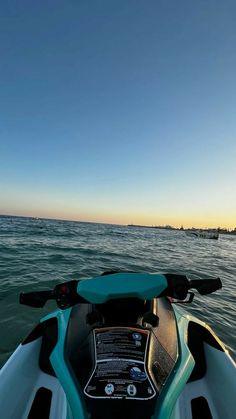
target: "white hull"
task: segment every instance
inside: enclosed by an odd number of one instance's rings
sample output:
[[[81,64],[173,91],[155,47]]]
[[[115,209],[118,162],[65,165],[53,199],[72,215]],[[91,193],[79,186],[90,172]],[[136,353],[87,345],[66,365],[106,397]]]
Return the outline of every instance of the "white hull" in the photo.
[[[41,342],[41,337],[35,341],[18,347],[0,372],[0,392],[1,396],[0,405],[0,417],[4,419],[27,419],[29,415],[37,391],[41,388],[51,389],[52,397],[49,419],[73,419],[65,394],[57,378],[51,376],[41,371],[38,365],[38,359]],[[193,399],[204,398],[207,402],[213,419],[234,419],[235,413],[236,365],[227,353],[218,350],[204,343],[204,347],[207,366],[207,371],[204,377],[200,379],[186,384],[176,403],[172,413],[167,419],[195,419],[200,418],[205,419],[204,413],[199,416],[193,416],[191,403]],[[159,419],[158,415],[154,415],[152,419]]]
[[[235,405],[236,383],[236,375],[235,371],[236,365],[226,352],[222,352],[204,343],[204,347],[207,364],[207,370],[206,374],[203,378],[186,384],[185,388],[178,399],[172,414],[171,419],[198,419],[209,419],[202,413],[193,417],[192,412],[191,401],[201,397],[206,400],[210,410],[213,419],[233,419],[235,416]]]
[[[190,231],[185,231],[185,233],[187,236],[199,238],[209,239],[213,239],[217,240],[219,237],[219,233],[215,232],[206,231],[192,230],[188,230]]]
[[[50,419],[68,419],[70,413],[65,394],[57,378],[51,376],[41,371],[38,365],[38,360],[41,344],[41,338],[26,345],[19,345],[18,347],[0,371],[0,392],[1,396],[0,403],[0,419],[27,419],[31,409],[37,391],[41,388],[45,388],[52,391],[52,398],[50,412]]]

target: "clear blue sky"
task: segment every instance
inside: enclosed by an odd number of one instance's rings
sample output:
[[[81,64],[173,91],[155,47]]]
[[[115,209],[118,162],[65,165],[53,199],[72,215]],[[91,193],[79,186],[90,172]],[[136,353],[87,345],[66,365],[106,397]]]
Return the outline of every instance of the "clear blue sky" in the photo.
[[[0,18],[0,214],[15,214],[107,222],[212,226],[236,226],[236,4],[233,0],[183,0],[147,0],[41,1],[24,0],[1,2]]]

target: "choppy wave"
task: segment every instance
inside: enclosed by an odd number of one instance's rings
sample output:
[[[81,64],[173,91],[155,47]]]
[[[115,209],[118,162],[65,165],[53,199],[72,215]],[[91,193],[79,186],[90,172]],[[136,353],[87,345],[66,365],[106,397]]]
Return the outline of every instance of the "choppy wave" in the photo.
[[[54,306],[51,302],[46,309],[34,309],[18,305],[18,296],[21,291],[44,289],[50,287],[61,281],[90,277],[98,275],[104,271],[114,269],[123,269],[135,271],[183,273],[193,277],[221,277],[223,284],[223,289],[219,292],[206,297],[196,297],[194,303],[188,309],[202,319],[208,322],[227,346],[235,359],[236,355],[235,310],[236,284],[236,236],[221,235],[218,241],[198,239],[186,236],[183,232],[152,229],[131,228],[123,226],[48,220],[36,220],[28,218],[10,217],[1,217],[0,223],[0,365],[4,362],[16,346],[29,331],[34,323]]]

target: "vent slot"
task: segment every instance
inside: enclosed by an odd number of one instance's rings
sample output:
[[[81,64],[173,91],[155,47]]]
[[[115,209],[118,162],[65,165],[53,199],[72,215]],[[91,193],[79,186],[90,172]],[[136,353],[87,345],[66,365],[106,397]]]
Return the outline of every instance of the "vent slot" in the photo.
[[[27,419],[34,419],[38,417],[40,417],[40,419],[49,419],[50,415],[50,411],[52,396],[52,391],[46,388],[42,387],[37,390],[28,416]]]

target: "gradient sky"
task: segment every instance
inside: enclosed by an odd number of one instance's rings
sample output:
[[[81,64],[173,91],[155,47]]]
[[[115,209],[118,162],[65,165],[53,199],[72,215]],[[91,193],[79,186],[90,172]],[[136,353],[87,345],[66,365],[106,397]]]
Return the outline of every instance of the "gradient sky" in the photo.
[[[236,228],[236,0],[169,0],[91,0],[53,1],[12,0],[1,2],[0,20],[0,213],[118,223],[168,224],[190,226],[219,226]]]

